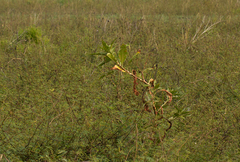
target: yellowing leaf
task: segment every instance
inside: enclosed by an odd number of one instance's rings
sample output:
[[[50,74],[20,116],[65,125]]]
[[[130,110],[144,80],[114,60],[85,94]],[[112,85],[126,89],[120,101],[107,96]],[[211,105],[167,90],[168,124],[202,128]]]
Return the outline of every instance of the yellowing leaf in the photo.
[[[123,72],[126,72],[124,70],[117,65],[116,65],[111,69],[114,70],[119,70]]]

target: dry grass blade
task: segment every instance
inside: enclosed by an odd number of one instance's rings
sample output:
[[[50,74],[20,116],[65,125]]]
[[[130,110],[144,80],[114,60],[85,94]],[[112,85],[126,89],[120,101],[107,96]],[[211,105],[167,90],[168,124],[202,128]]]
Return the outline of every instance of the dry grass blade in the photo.
[[[2,155],[1,153],[0,157],[0,161],[2,161],[3,156],[8,162],[10,162],[3,153]]]
[[[202,22],[198,28],[197,28],[196,32],[191,41],[191,44],[193,44],[199,40],[204,38],[206,36],[205,34],[209,32],[209,31],[213,29],[214,26],[218,24],[222,21],[222,17],[221,16],[220,20],[210,25],[209,25],[211,20],[209,17],[209,19],[204,28],[205,29],[202,29],[204,25],[206,16],[204,16],[202,20]]]

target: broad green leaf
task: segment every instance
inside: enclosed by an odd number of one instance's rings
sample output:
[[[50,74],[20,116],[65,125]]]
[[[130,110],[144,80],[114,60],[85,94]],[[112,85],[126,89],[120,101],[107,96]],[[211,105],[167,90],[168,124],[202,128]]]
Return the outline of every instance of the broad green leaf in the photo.
[[[125,61],[128,54],[127,49],[127,47],[124,43],[120,48],[120,50],[118,54],[119,60],[121,65],[123,65],[124,61]]]
[[[108,57],[112,60],[112,61],[117,62],[116,58],[115,57],[112,53],[108,53],[107,56]]]

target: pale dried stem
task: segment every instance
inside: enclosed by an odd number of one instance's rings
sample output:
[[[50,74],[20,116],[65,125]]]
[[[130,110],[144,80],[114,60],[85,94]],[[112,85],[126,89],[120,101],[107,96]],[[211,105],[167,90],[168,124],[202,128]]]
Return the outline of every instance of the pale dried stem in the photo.
[[[205,37],[204,33],[205,34],[210,31],[213,27],[222,21],[222,18],[220,18],[220,20],[214,23],[209,26],[210,22],[210,18],[208,21],[206,25],[204,27],[205,19],[205,15],[202,20],[202,22],[198,28],[197,27],[196,32],[191,41],[191,44],[193,44],[197,41]],[[203,26],[204,28],[202,32],[202,30]]]

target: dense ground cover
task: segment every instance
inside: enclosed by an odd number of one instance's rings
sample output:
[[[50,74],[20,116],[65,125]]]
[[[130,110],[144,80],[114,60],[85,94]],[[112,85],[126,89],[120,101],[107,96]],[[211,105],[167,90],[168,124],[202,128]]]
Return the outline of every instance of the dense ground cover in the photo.
[[[0,7],[0,125],[0,161],[73,161],[207,161],[239,161],[240,157],[240,108],[240,31],[240,3],[236,0],[206,0],[200,1],[166,0],[88,0],[84,1],[70,0],[1,0]],[[145,111],[141,96],[135,96],[132,89],[133,84],[132,77],[118,71],[111,70],[114,64],[110,63],[101,67],[97,66],[103,58],[87,55],[101,51],[102,40],[110,43],[115,39],[117,50],[123,44],[130,44],[129,57],[134,55],[138,49],[142,49],[139,57],[128,65],[128,69],[143,70],[150,67],[154,69],[145,75],[146,81],[154,76],[162,88],[170,90],[174,94],[173,101],[164,107],[165,117],[171,119],[173,125],[166,135],[165,139],[161,142],[161,138],[169,124],[161,121],[158,128],[152,127],[153,115]],[[186,116],[178,116],[182,111],[190,113]],[[160,139],[152,142],[151,138]],[[139,93],[144,87],[138,88]]]

